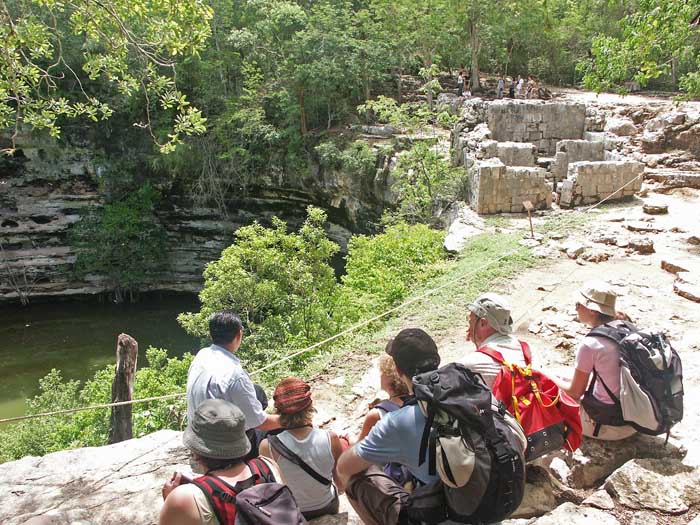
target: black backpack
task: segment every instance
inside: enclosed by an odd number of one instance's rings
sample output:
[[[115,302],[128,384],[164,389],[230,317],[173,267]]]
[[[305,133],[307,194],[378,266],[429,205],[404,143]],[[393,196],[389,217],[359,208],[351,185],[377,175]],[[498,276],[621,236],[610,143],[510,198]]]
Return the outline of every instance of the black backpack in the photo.
[[[461,523],[481,524],[503,520],[516,510],[522,501],[525,479],[524,459],[525,437],[521,427],[500,402],[496,400],[481,378],[460,364],[452,363],[440,369],[414,376],[413,383],[415,397],[426,418],[419,455],[419,465],[427,460],[430,475],[439,474],[439,481],[416,489],[410,496],[401,517],[401,523],[440,523],[448,519]]]
[[[683,399],[682,366],[680,357],[663,333],[645,332],[640,331],[630,322],[617,320],[595,328],[587,335],[602,337],[612,340],[619,346],[620,358],[620,396],[615,396],[594,370],[594,375],[582,403],[590,417],[598,424],[618,426],[623,425],[630,425],[642,433],[652,435],[669,434],[671,427],[683,419]],[[593,387],[596,381],[600,381],[615,405],[605,405],[593,397]]]

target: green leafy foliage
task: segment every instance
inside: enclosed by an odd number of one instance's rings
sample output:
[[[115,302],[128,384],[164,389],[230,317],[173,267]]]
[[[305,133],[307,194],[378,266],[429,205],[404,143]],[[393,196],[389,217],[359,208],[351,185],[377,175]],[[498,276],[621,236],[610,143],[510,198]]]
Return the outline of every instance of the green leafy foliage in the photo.
[[[697,3],[671,0],[641,0],[620,22],[622,34],[618,36],[599,35],[593,40],[591,50],[592,57],[579,63],[579,68],[583,73],[586,87],[599,91],[613,89],[624,90],[624,81],[636,80],[643,87],[662,76],[680,77],[679,85],[689,96],[700,96],[697,79],[697,68],[700,56],[700,37],[696,28],[690,26],[690,22],[699,12]]]
[[[0,462],[15,460],[28,455],[40,456],[68,448],[105,445],[108,437],[110,412],[107,408],[24,421],[14,424],[0,431]],[[37,414],[111,402],[111,388],[115,367],[110,366],[97,372],[93,378],[82,385],[77,381],[65,381],[60,371],[53,370],[40,381],[39,394],[27,402],[27,414]],[[165,349],[149,348],[146,352],[147,366],[137,370],[134,380],[134,398],[158,396],[185,391],[187,374],[193,356],[187,353],[181,358],[168,358]],[[133,430],[135,438],[163,428],[182,429],[186,410],[184,397],[175,399],[133,405]]]
[[[176,86],[173,79],[176,60],[197,54],[204,46],[210,34],[209,22],[213,10],[203,3],[193,0],[110,0],[94,3],[73,1],[43,0],[39,2],[0,2],[0,39],[3,43],[4,52],[0,55],[0,130],[13,129],[11,153],[19,130],[22,125],[47,132],[57,138],[61,131],[61,120],[82,117],[90,121],[106,120],[115,110],[106,102],[100,88],[92,89],[98,79],[125,98],[138,94],[144,98],[146,109],[146,122],[138,124],[147,127],[163,152],[171,152],[184,136],[203,132],[205,120],[199,110],[191,106],[186,97]],[[162,142],[154,135],[151,125],[151,114],[161,112],[171,120]]]
[[[421,224],[411,225],[399,222],[386,228],[384,232],[373,237],[361,235],[352,237],[348,247],[346,270],[338,295],[338,311],[335,316],[351,322],[366,318],[381,312],[397,304],[406,298],[409,292],[441,271],[442,267],[440,263],[445,260],[446,255],[442,245],[443,233]]]
[[[242,318],[246,334],[240,354],[253,366],[262,365],[289,349],[299,348],[316,341],[333,330],[335,325],[332,319],[333,297],[336,284],[334,274],[329,262],[338,249],[337,245],[328,239],[323,228],[327,216],[320,209],[309,207],[307,220],[297,233],[288,233],[286,222],[275,218],[271,228],[256,224],[237,230],[235,243],[223,251],[220,259],[209,264],[204,272],[205,284],[200,294],[201,312],[180,315],[178,320],[189,334],[207,337],[207,318],[215,311],[229,309],[236,311]]]
[[[70,239],[77,252],[76,271],[79,275],[97,274],[106,278],[117,303],[127,298],[133,299],[135,294],[154,273],[163,269],[166,263],[165,240],[165,232],[155,213],[155,206],[159,195],[148,184],[122,200],[107,204],[103,208],[93,210],[71,230]]]

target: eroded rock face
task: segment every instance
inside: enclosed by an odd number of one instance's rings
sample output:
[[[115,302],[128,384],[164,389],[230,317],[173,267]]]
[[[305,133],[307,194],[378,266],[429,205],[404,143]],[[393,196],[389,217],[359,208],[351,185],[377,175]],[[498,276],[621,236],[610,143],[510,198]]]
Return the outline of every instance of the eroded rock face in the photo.
[[[162,504],[161,487],[175,470],[189,470],[188,454],[182,443],[181,433],[164,429],[140,439],[129,440],[109,446],[62,451],[41,458],[27,457],[21,460],[0,465],[0,522],[6,525],[20,524],[34,516],[45,515],[60,523],[80,522],[94,524],[155,524]]]
[[[606,490],[622,504],[634,510],[647,509],[670,514],[679,514],[687,512],[690,506],[700,502],[700,473],[698,469],[686,466],[676,459],[635,459],[628,462],[612,474],[605,483]]]
[[[537,519],[533,523],[537,525],[589,525],[593,524],[600,525],[619,525],[619,521],[612,515],[606,512],[594,508],[583,506],[579,507],[571,503],[564,503],[551,512]]]
[[[665,437],[655,437],[638,434],[626,439],[609,442],[587,438],[583,439],[580,449],[573,453],[567,480],[568,485],[574,488],[587,488],[597,486],[600,481],[605,479],[617,469],[628,461],[635,458],[672,459],[682,459],[688,451],[670,442],[664,446]]]

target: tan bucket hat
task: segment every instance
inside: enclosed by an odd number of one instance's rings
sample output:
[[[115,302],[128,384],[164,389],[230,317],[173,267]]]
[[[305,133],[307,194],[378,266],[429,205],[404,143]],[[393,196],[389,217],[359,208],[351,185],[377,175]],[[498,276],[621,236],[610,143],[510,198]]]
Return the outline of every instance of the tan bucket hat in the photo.
[[[616,311],[615,307],[616,303],[617,295],[612,289],[610,285],[602,281],[588,281],[576,293],[575,300],[587,308],[612,317],[616,316]]]

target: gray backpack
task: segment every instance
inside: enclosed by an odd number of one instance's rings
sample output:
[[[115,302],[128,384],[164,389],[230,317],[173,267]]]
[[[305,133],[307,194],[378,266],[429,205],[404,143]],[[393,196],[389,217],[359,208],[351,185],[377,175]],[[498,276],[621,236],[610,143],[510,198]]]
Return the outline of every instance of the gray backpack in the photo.
[[[601,425],[621,426],[630,425],[640,432],[652,435],[669,434],[671,427],[683,418],[683,398],[682,365],[680,357],[672,347],[663,333],[646,332],[640,331],[631,323],[624,321],[613,321],[592,330],[588,335],[602,337],[612,340],[618,345],[620,353],[620,396],[615,396],[594,369],[591,383],[582,401],[582,405],[590,417],[597,423],[594,435],[597,435]],[[605,404],[593,397],[593,385],[599,380],[614,403],[614,405]]]

